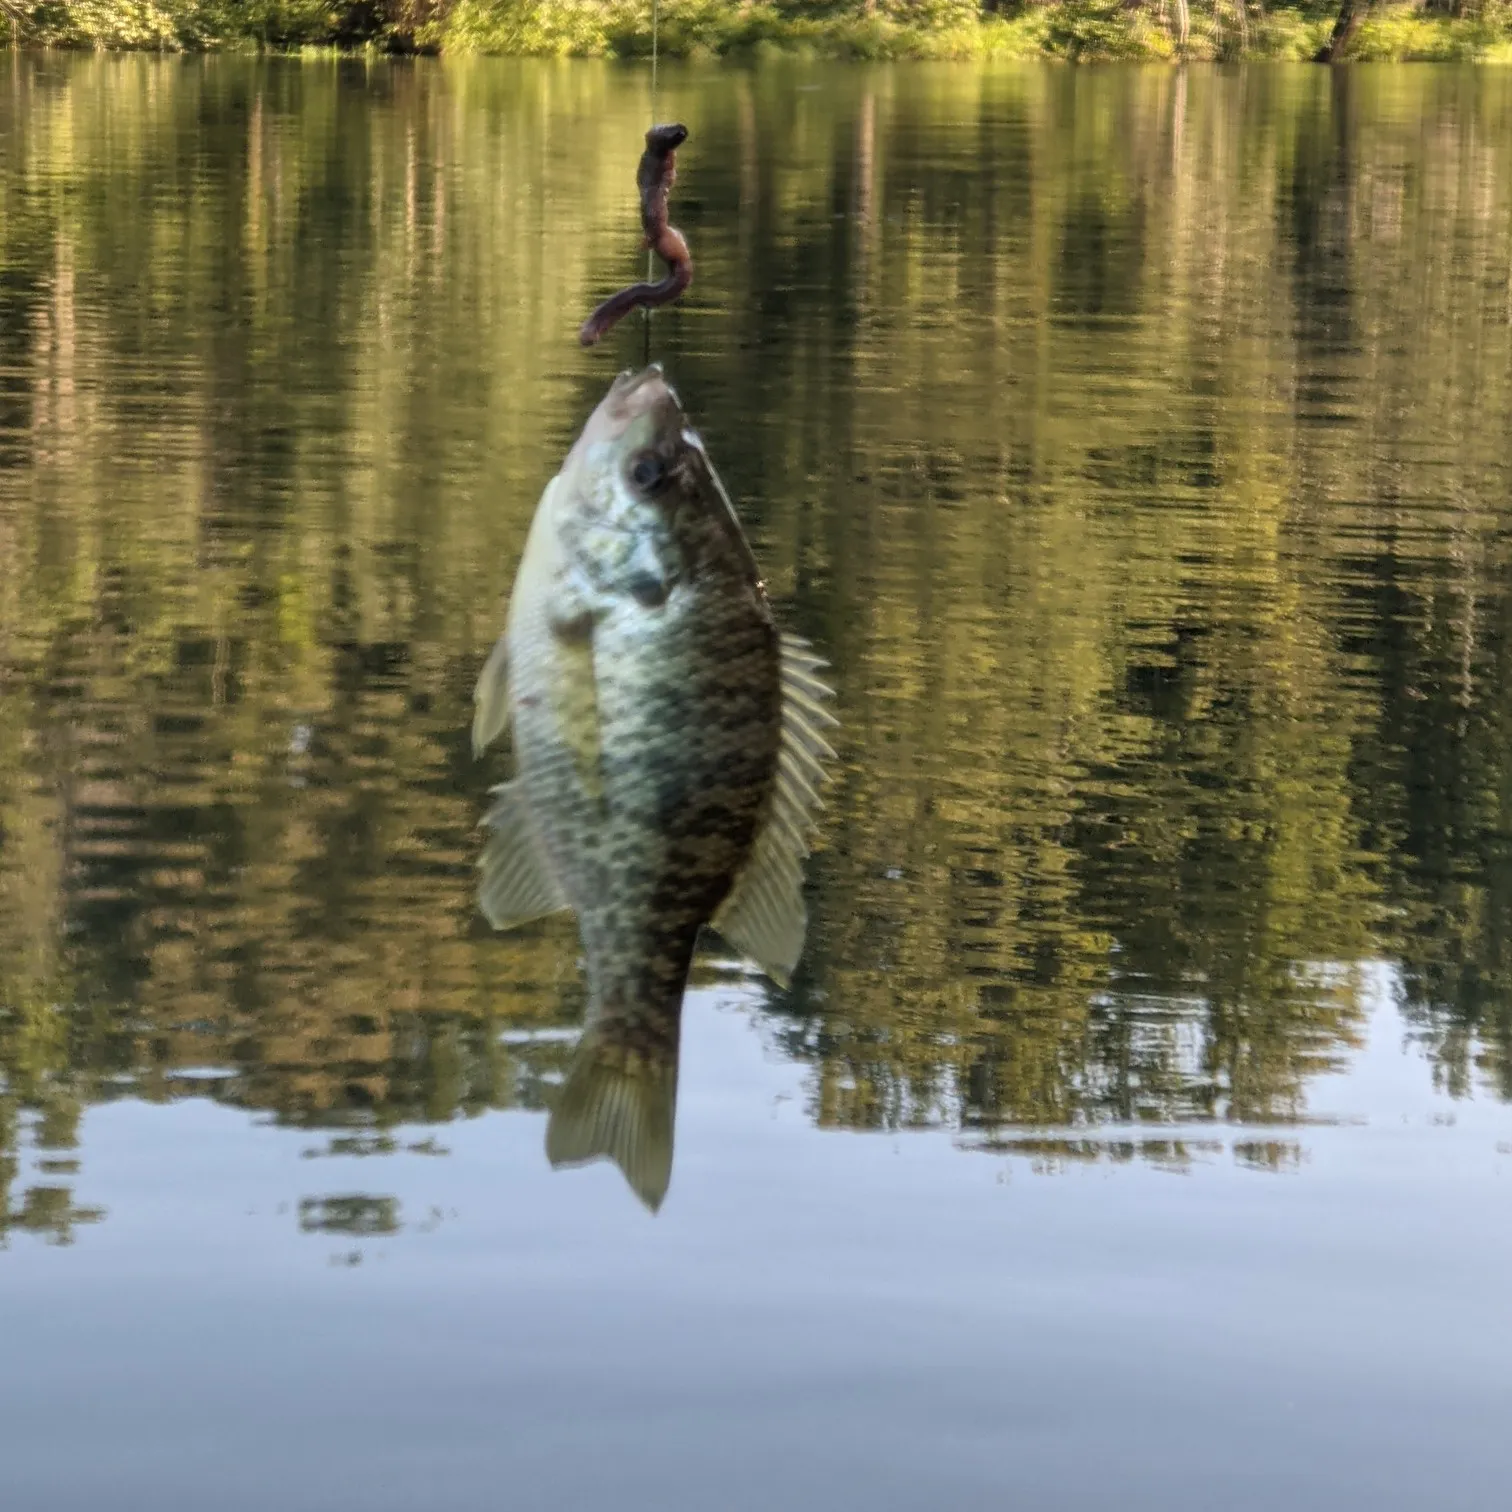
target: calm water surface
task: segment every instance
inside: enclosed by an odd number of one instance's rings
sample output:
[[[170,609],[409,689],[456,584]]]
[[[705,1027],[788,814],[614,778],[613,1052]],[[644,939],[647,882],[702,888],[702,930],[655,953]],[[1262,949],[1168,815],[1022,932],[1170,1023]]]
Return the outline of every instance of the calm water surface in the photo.
[[[648,1216],[612,1167],[549,1171],[543,1119],[584,1005],[571,919],[494,937],[474,911],[475,823],[507,760],[471,761],[470,699],[540,488],[616,368],[639,358],[638,326],[583,354],[573,333],[591,305],[638,270],[633,164],[650,108],[645,72],[592,65],[343,66],[8,57],[0,93],[0,1498],[8,1509],[821,1508],[1464,1509],[1504,1505],[1512,1391],[1512,315],[1512,73],[1409,68],[670,71],[658,114],[692,126],[675,203],[699,280],[654,339],[738,501],[784,620],[830,657],[845,728],[810,895],[810,949],[782,994],[708,944],[685,1013],[677,1166],[662,1214]]]

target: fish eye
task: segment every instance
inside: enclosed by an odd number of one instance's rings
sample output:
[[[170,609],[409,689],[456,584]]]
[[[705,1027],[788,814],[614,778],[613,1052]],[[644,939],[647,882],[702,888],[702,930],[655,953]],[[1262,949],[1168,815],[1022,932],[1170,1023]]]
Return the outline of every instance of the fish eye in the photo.
[[[636,459],[630,469],[630,479],[637,488],[648,491],[654,489],[665,477],[665,468],[660,458],[651,453],[645,453]]]

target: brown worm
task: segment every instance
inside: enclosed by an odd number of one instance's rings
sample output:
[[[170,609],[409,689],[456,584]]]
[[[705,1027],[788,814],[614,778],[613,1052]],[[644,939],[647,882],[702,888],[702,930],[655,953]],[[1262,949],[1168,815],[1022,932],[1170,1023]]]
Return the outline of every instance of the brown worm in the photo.
[[[580,328],[579,339],[582,346],[593,346],[623,317],[638,307],[657,307],[674,301],[691,285],[693,271],[690,253],[683,235],[668,223],[668,194],[675,181],[675,152],[688,137],[687,128],[680,124],[653,126],[645,136],[646,146],[637,171],[645,243],[668,267],[668,275],[657,283],[636,283],[618,291],[597,307]]]

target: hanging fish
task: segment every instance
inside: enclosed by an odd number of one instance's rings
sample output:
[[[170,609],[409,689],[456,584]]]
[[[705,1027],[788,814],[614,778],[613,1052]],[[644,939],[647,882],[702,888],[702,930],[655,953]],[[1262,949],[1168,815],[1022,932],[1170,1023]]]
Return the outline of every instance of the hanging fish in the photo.
[[[658,1208],[670,1180],[681,1002],[699,930],[707,923],[779,984],[787,984],[807,928],[801,871],[831,750],[821,732],[834,725],[818,659],[798,639],[778,633],[750,547],[714,468],[659,365],[617,377],[540,499],[515,581],[505,629],[476,682],[473,748],[479,755],[510,726],[518,770],[514,779],[492,790],[479,894],[482,911],[499,930],[570,907],[577,916],[587,964],[589,1003],[586,1027],[547,1125],[547,1155],[554,1166],[610,1156],[648,1207]]]

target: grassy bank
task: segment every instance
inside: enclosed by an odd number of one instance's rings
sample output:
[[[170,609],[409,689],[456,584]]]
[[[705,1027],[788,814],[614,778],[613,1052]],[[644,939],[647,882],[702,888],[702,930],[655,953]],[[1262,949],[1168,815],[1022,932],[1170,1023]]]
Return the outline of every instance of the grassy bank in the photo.
[[[984,13],[971,0],[661,0],[660,47],[666,56],[707,57],[779,53],[864,59],[956,59],[1048,57],[1076,61],[1259,58],[1303,60],[1317,55],[1335,25],[1336,5],[1264,6],[1244,0],[1189,0],[1183,41],[1181,0],[1052,0]],[[0,39],[25,46],[182,50],[235,49],[286,51],[312,47],[527,56],[635,57],[650,52],[652,0],[0,0]],[[1457,14],[1410,4],[1374,6],[1348,46],[1352,59],[1512,61],[1512,0],[1465,0]]]

